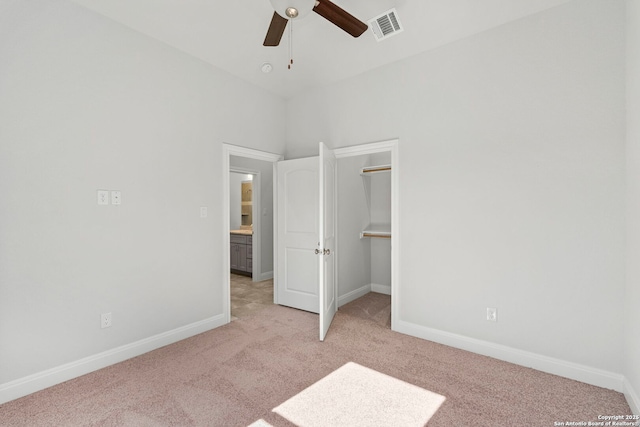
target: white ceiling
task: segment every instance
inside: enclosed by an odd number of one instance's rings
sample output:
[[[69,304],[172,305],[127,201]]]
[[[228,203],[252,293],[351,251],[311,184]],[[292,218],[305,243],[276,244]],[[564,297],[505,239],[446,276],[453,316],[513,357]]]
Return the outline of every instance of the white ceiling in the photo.
[[[289,56],[288,27],[279,47],[263,47],[262,44],[274,10],[268,0],[71,0],[133,29],[165,43],[278,95],[287,98],[303,89],[328,84],[454,41],[573,0],[334,0],[334,2],[364,22],[394,7],[404,28],[404,32],[380,42],[376,41],[370,30],[358,38],[354,38],[313,12],[296,23],[293,29],[293,54],[294,64],[291,70],[286,69]],[[265,61],[273,64],[273,71],[265,75],[259,68]]]

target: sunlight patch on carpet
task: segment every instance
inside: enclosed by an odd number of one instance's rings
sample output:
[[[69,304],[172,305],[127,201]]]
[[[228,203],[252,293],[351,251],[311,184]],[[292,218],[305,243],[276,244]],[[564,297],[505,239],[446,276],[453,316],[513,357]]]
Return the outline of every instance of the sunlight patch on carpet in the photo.
[[[259,419],[248,426],[249,427],[274,427],[263,419]]]
[[[445,397],[357,364],[353,362],[349,362],[272,410],[300,427],[354,426],[388,426],[392,425],[413,426],[424,426],[445,400]]]

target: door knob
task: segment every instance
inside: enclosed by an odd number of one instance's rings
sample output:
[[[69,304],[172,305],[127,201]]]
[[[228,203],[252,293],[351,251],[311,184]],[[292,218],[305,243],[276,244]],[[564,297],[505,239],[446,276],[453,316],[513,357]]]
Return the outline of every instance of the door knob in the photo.
[[[315,249],[315,254],[317,255],[321,253],[319,249]]]
[[[330,255],[331,253],[330,249],[325,249],[324,251],[324,255]]]

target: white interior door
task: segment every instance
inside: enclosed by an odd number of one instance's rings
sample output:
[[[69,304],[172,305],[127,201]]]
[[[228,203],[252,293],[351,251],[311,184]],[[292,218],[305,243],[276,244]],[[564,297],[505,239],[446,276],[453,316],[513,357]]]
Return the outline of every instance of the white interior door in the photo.
[[[320,303],[318,295],[319,287],[319,266],[316,251],[319,247],[319,210],[318,157],[281,161],[277,163],[277,262],[274,299],[277,304],[283,305],[315,313],[319,312]]]
[[[336,159],[333,151],[320,141],[320,156],[318,164],[319,170],[318,191],[319,195],[318,212],[319,222],[318,220],[320,243],[318,261],[319,283],[320,287],[319,292],[320,341],[324,340],[332,320],[337,310],[337,287],[335,270],[336,250]]]

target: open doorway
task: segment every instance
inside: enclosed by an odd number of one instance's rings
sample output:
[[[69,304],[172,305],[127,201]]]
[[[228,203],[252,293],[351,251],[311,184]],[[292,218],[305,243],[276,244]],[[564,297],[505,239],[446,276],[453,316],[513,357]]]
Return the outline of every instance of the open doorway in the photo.
[[[223,301],[226,321],[249,314],[269,303],[273,304],[273,241],[274,237],[273,228],[273,179],[274,163],[282,158],[279,155],[227,144],[223,144],[223,186],[225,193],[223,197],[224,229],[224,273],[225,293]],[[238,178],[239,189],[232,183]],[[238,212],[238,219],[232,211]]]
[[[230,236],[230,310],[231,320],[242,318],[273,304],[273,270],[272,265],[273,253],[269,250],[273,247],[272,218],[272,164],[261,160],[243,158],[231,155],[230,160],[229,194]]]
[[[391,329],[391,236],[391,151],[362,154],[337,159],[337,165],[339,188],[337,192],[337,222],[338,226],[337,261],[336,272],[340,298],[339,309],[342,313],[362,317],[375,322],[384,327]]]
[[[367,313],[366,317],[382,326],[396,330],[399,316],[398,299],[400,286],[399,267],[400,253],[399,190],[399,139],[390,140],[335,149],[334,153],[338,164],[338,255],[337,266],[340,310],[344,312]]]
[[[230,269],[233,274],[241,275],[260,280],[261,263],[258,257],[262,256],[262,251],[260,251],[261,224],[258,214],[261,210],[260,197],[261,180],[259,171],[235,167],[233,165],[235,156],[231,156],[231,161],[229,181],[230,185],[229,192],[230,264]],[[256,242],[255,249],[253,243],[255,237]]]

